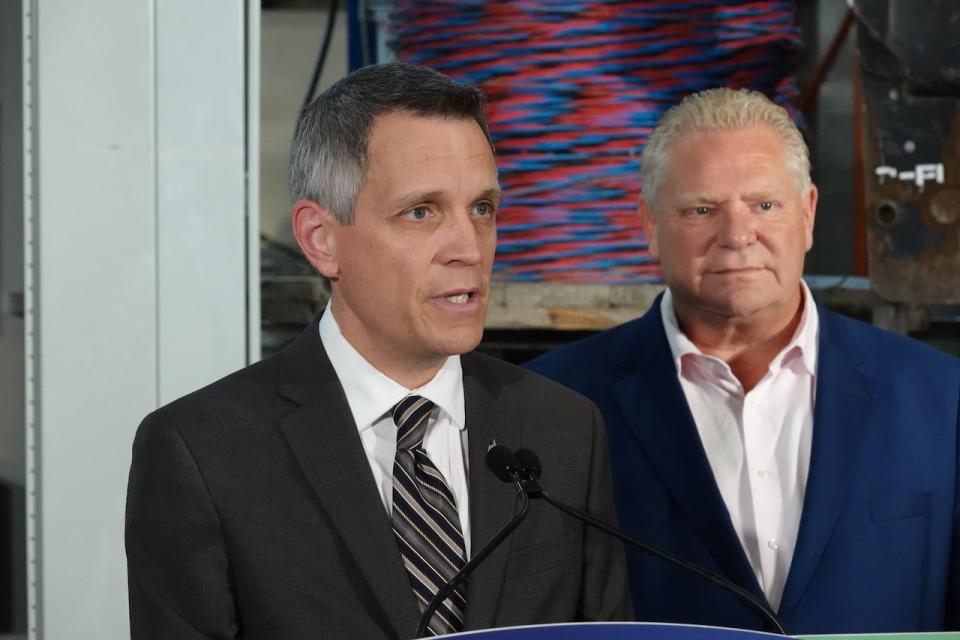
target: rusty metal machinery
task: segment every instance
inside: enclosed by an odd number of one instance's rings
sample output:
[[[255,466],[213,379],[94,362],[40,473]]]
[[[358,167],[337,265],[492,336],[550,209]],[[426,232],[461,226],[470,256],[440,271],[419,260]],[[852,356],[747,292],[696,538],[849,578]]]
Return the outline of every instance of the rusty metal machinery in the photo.
[[[864,171],[864,204],[867,221],[869,273],[873,289],[888,301],[918,305],[960,304],[960,4],[954,0],[856,0],[852,3],[857,15],[862,87],[862,147]]]

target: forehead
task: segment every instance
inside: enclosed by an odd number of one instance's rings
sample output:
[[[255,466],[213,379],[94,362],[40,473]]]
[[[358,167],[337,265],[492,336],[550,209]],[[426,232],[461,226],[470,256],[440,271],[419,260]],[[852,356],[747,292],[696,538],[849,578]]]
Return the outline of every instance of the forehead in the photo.
[[[368,143],[366,176],[358,198],[370,202],[369,198],[374,198],[383,206],[406,205],[417,193],[433,193],[448,198],[466,199],[475,198],[482,192],[498,189],[496,162],[481,127],[473,119],[416,116],[406,112],[392,112],[376,117]]]
[[[393,159],[397,156],[417,156],[432,158],[440,154],[480,160],[485,160],[493,155],[483,131],[478,123],[471,118],[432,116],[421,116],[403,111],[395,111],[377,116],[373,121],[367,147],[368,165]]]
[[[404,113],[391,113],[376,118],[368,145],[366,174],[355,204],[355,215],[385,217],[411,206],[432,202],[447,207],[467,207],[484,195],[499,192],[496,164],[486,139],[478,124],[472,120],[436,117],[419,117]]]
[[[718,191],[744,187],[747,182],[753,187],[784,185],[792,180],[786,161],[785,145],[776,133],[766,126],[760,125],[750,127],[699,131],[695,130],[683,134],[670,146],[666,159],[666,174],[663,187],[671,193],[683,192]]]
[[[684,166],[709,165],[720,159],[733,160],[755,161],[786,166],[785,146],[779,136],[769,127],[761,125],[748,127],[708,130],[695,130],[682,134],[670,148],[669,163],[682,170]]]

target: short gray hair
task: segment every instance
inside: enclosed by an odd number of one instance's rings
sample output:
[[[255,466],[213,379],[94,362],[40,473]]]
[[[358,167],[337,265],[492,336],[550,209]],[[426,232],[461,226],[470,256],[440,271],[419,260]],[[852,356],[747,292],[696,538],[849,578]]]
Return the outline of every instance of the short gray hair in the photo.
[[[802,193],[811,186],[809,151],[801,133],[787,111],[759,92],[746,89],[714,88],[689,95],[679,104],[665,112],[652,132],[643,151],[641,164],[644,198],[652,208],[663,181],[667,157],[671,146],[687,132],[743,128],[760,125],[769,127],[782,140],[785,150],[785,163]]]
[[[369,138],[376,117],[400,110],[416,116],[453,118],[476,121],[493,149],[484,113],[485,98],[477,88],[456,82],[445,75],[429,68],[405,63],[389,63],[362,68],[336,82],[300,112],[290,152],[289,188],[292,202],[302,199],[315,201],[329,210],[343,224],[352,224],[356,198],[365,181]]]

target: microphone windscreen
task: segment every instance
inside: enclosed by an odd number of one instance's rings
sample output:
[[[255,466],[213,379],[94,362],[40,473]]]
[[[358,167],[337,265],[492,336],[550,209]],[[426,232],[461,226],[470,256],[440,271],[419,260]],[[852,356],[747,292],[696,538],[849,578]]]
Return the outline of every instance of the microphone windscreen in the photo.
[[[542,471],[540,461],[536,453],[529,449],[522,448],[516,451],[514,455],[524,473],[531,479],[535,480],[539,479]]]
[[[486,462],[489,469],[500,479],[505,482],[512,483],[519,466],[516,458],[509,448],[503,445],[494,445],[487,450],[486,457]]]

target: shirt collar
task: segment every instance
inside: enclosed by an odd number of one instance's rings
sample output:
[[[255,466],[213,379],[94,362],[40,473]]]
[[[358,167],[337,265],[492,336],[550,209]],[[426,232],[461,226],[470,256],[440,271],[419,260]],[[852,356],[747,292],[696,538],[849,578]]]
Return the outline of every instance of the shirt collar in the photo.
[[[359,431],[369,429],[407,395],[414,394],[422,396],[430,400],[446,413],[455,426],[461,430],[465,428],[465,415],[461,365],[459,356],[449,356],[435,376],[424,385],[416,389],[407,389],[378,370],[359,353],[342,334],[329,304],[319,323],[319,334],[325,350],[343,388],[355,422]]]
[[[804,305],[800,322],[791,340],[771,362],[770,369],[775,371],[796,361],[810,376],[815,376],[818,354],[819,319],[816,306],[810,290],[806,283],[801,280],[801,288],[803,293]],[[671,291],[667,287],[661,301],[661,316],[667,339],[678,373],[682,372],[682,366],[685,356],[696,358],[714,358],[703,353],[681,330],[675,312]]]
[[[801,355],[801,362],[809,375],[815,376],[817,369],[819,330],[819,317],[815,301],[807,284],[801,280],[801,284],[804,296],[804,309],[800,324],[791,343],[799,347]]]

